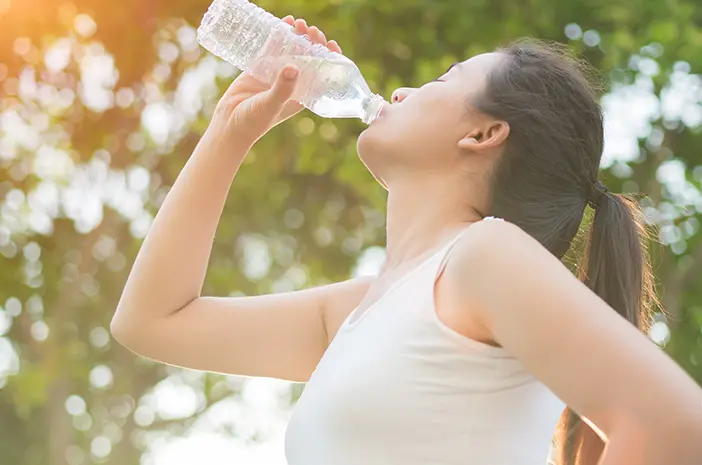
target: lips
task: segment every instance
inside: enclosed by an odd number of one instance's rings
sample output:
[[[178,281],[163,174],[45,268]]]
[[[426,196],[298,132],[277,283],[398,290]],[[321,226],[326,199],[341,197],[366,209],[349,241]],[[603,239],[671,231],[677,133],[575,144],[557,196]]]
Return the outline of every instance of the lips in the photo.
[[[386,105],[383,105],[379,112],[378,117],[377,119],[383,117],[386,113],[389,106],[390,105],[384,104]]]

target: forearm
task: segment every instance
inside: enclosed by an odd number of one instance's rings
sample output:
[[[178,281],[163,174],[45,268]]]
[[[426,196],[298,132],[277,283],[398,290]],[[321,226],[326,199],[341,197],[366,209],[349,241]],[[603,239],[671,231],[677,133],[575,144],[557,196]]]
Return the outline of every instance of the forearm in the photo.
[[[231,183],[248,149],[225,144],[223,140],[215,134],[206,133],[178,177],[159,210],[147,236],[142,245],[128,279],[113,320],[113,330],[130,327],[165,316],[181,308],[200,295],[208,264],[215,233]]]

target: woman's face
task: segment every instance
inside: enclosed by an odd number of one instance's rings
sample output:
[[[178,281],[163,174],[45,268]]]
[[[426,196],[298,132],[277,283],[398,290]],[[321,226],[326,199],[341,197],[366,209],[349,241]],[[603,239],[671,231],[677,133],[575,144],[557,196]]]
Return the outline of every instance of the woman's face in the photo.
[[[497,53],[487,53],[454,65],[436,80],[428,83],[419,88],[400,88],[393,93],[391,102],[380,115],[359,137],[357,144],[359,156],[373,174],[382,182],[388,182],[394,176],[404,172],[418,172],[455,170],[457,162],[462,152],[460,141],[478,133],[486,118],[470,107],[471,98],[481,92],[488,72],[502,57]]]

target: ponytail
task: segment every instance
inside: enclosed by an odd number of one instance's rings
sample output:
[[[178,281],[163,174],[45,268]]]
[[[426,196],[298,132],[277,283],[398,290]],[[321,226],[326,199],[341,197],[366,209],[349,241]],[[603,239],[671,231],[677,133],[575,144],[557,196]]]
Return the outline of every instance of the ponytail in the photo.
[[[650,322],[652,309],[658,303],[655,293],[653,276],[647,250],[648,236],[641,211],[636,201],[624,195],[608,193],[599,181],[594,187],[600,191],[592,203],[595,213],[578,277],[623,317],[642,331],[646,331]],[[597,465],[604,449],[604,441],[574,412],[568,407],[561,418],[557,435],[556,465]]]
[[[604,146],[604,126],[598,93],[588,80],[588,75],[594,76],[589,67],[569,54],[566,48],[532,41],[519,41],[499,51],[505,58],[488,72],[482,93],[470,97],[470,109],[507,123],[511,129],[492,174],[490,215],[502,218],[518,226],[559,259],[563,259],[580,229],[586,200],[594,209],[594,216],[579,277],[591,289],[626,319],[643,331],[648,327],[651,310],[656,303],[652,274],[646,251],[647,237],[641,211],[633,198],[610,193],[597,178]],[[596,465],[604,446],[598,435],[571,410],[565,411],[559,428],[556,461],[557,465]]]

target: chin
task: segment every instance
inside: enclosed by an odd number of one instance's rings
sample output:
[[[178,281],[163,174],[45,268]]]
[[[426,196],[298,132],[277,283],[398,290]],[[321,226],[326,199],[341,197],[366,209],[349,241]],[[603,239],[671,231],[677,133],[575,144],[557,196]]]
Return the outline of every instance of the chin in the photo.
[[[367,154],[376,153],[389,153],[397,143],[394,133],[391,126],[385,126],[377,123],[373,123],[361,132],[357,140],[357,149],[361,158]]]
[[[356,146],[359,157],[363,160],[371,153],[379,151],[381,143],[382,135],[381,131],[375,131],[373,127],[371,126],[360,133],[358,137]]]
[[[383,132],[375,130],[372,126],[362,132],[357,139],[357,148],[358,156],[369,171],[378,182],[385,187],[382,174],[383,171],[389,169],[388,165],[390,161],[389,155],[391,151],[387,149],[388,142],[383,136]]]
[[[370,141],[372,141],[373,135],[369,134],[372,128],[373,127],[368,127],[361,132],[358,137],[356,145],[359,156],[367,146]]]

